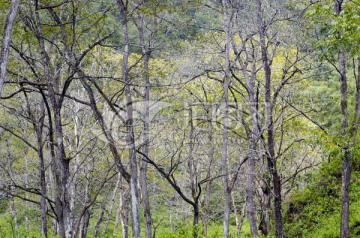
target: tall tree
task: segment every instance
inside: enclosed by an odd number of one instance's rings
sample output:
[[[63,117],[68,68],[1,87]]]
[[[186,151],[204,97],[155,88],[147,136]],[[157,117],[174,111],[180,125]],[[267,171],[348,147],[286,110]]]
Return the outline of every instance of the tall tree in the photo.
[[[118,5],[121,17],[122,24],[123,49],[122,76],[125,84],[126,110],[127,115],[126,120],[126,128],[127,134],[126,139],[129,150],[130,160],[130,175],[131,173],[130,182],[131,205],[132,213],[132,222],[133,236],[136,238],[140,238],[140,221],[139,208],[138,185],[138,172],[135,139],[134,129],[133,106],[131,86],[131,80],[128,74],[129,72],[129,43],[130,45],[129,39],[128,22],[130,19],[128,15],[129,8],[128,10],[129,1],[125,1],[117,0]]]
[[[231,31],[231,24],[232,12],[228,5],[229,5],[228,1],[222,0],[222,9],[224,16],[224,30],[226,35],[225,48],[225,56],[224,70],[225,72],[223,84],[223,90],[224,96],[223,100],[224,105],[223,118],[222,148],[222,153],[221,170],[223,178],[224,200],[224,218],[223,231],[225,237],[229,237],[229,227],[231,199],[231,191],[229,187],[229,183],[228,166],[228,140],[229,118],[229,99],[228,92],[229,94],[230,74],[230,56],[231,40],[230,42],[232,32]]]

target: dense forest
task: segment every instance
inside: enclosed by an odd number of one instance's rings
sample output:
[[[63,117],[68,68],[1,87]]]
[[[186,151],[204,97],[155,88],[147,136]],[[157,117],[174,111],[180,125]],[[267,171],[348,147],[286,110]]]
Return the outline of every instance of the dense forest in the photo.
[[[313,237],[360,237],[360,150],[358,133],[360,120],[360,0],[61,0],[0,0],[0,27],[1,31],[0,74],[0,237],[53,237],[70,238],[85,237],[150,238]]]

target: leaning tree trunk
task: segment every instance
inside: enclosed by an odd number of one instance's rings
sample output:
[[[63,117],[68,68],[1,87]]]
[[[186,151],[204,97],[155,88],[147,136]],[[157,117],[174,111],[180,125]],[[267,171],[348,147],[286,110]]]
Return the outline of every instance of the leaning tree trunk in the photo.
[[[12,36],[13,28],[15,21],[16,16],[19,6],[20,0],[12,0],[8,14],[6,18],[3,35],[1,52],[0,53],[0,98],[1,96],[2,90],[4,82],[6,77],[7,71],[7,66],[9,54],[10,45]]]

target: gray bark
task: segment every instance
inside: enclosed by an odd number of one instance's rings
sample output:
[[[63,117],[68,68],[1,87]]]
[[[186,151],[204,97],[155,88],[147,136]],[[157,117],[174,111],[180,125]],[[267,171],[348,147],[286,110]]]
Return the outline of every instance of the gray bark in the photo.
[[[69,188],[70,174],[69,165],[70,161],[66,157],[65,149],[63,141],[62,116],[61,117],[62,99],[57,96],[57,92],[59,91],[59,80],[58,75],[51,70],[50,59],[46,51],[46,50],[40,17],[38,1],[35,0],[35,18],[36,28],[35,32],[40,48],[44,70],[44,76],[47,84],[48,94],[51,104],[51,112],[53,115],[53,123],[54,136],[51,140],[56,143],[57,146],[53,152],[53,167],[55,174],[55,208],[57,215],[57,220],[59,224],[59,235],[63,238],[71,238],[71,221]]]
[[[224,103],[223,127],[222,140],[222,152],[221,169],[223,178],[224,200],[224,217],[223,232],[225,237],[229,237],[229,231],[230,209],[231,201],[230,194],[231,192],[229,187],[228,176],[228,135],[229,113],[229,96],[228,96],[230,77],[230,52],[231,24],[230,14],[228,9],[226,0],[222,0],[222,4],[224,17],[224,28],[226,36],[225,49],[225,66],[224,64],[225,74],[223,86],[224,96]]]
[[[12,170],[12,158],[10,150],[10,145],[8,139],[5,140],[5,141],[7,153],[6,160],[7,158],[7,167],[8,173],[10,176],[11,181],[14,181],[14,178]],[[10,204],[12,219],[13,224],[10,225],[12,225],[12,229],[14,229],[18,230],[18,222],[17,213],[16,209],[14,196],[11,196],[10,200]],[[10,192],[11,194],[15,194],[15,186],[11,186],[10,188]],[[14,228],[13,226],[14,224]]]
[[[124,238],[128,238],[128,220],[129,216],[128,197],[128,191],[127,187],[123,184],[123,179],[121,175],[119,173],[118,181],[119,179],[119,204],[118,209],[116,215],[114,227],[114,233],[118,233],[118,227],[120,222],[121,224],[121,229],[122,237]]]
[[[86,238],[88,230],[89,223],[90,217],[90,211],[87,209],[85,212],[85,213],[82,219],[82,223],[80,231],[80,233],[79,237],[82,238]]]
[[[140,41],[143,58],[143,76],[145,84],[144,93],[144,140],[144,154],[149,157],[150,145],[150,107],[149,103],[150,99],[150,85],[149,64],[149,60],[151,52],[149,48],[149,51],[146,46],[144,34],[144,16],[140,13],[140,24],[138,27]],[[152,238],[152,222],[150,204],[148,192],[147,175],[147,171],[148,163],[144,160],[142,160],[140,166],[140,180],[142,196],[142,200],[143,204],[145,220],[145,238]]]
[[[118,189],[119,183],[120,182],[119,179],[117,179],[115,187],[113,191],[113,192],[110,203],[109,211],[107,213],[107,218],[104,225],[102,233],[105,234],[107,230],[108,226],[113,210]]]
[[[9,54],[12,35],[13,29],[15,22],[16,15],[18,11],[20,0],[12,0],[8,14],[6,18],[3,35],[1,51],[0,52],[0,98],[1,96],[3,86],[7,73],[7,66]]]
[[[128,15],[127,10],[128,2],[124,2],[120,0],[117,0],[122,22],[123,44],[123,51],[122,74],[123,80],[125,83],[126,111],[127,116],[126,121],[126,133],[127,131],[126,141],[129,152],[130,158],[130,192],[131,203],[132,217],[132,226],[133,236],[136,238],[140,238],[140,220],[139,207],[138,184],[138,171],[136,151],[135,138],[134,132],[133,111],[131,89],[131,85],[130,87],[131,80],[128,75],[129,71],[128,61],[129,59],[129,45],[128,20]]]
[[[105,209],[106,203],[106,201],[104,201],[101,207],[101,211],[99,215],[98,220],[95,226],[94,231],[94,237],[98,237],[99,236],[100,226],[103,221]]]
[[[47,191],[46,184],[45,161],[43,147],[43,132],[45,113],[45,103],[43,99],[41,100],[39,112],[41,114],[37,116],[38,120],[36,118],[31,109],[29,100],[26,93],[24,93],[28,112],[30,118],[36,135],[37,141],[37,151],[39,159],[40,185],[41,196],[40,200],[41,220],[42,231],[45,237],[48,238],[47,215],[47,206],[46,199]]]
[[[203,232],[205,237],[207,237],[207,233],[209,220],[210,204],[211,190],[211,172],[213,164],[214,159],[214,155],[213,136],[213,128],[212,123],[210,123],[209,134],[208,132],[209,148],[209,160],[207,169],[207,173],[206,177],[208,180],[206,183],[206,191],[205,195],[204,208],[205,212],[203,220]],[[211,115],[208,115],[208,120],[211,121]]]

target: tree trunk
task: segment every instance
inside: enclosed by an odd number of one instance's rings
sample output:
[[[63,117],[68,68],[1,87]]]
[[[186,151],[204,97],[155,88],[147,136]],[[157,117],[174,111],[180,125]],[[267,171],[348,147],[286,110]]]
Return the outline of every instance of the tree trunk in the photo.
[[[106,201],[104,201],[102,206],[101,207],[101,212],[100,214],[97,222],[94,229],[94,237],[98,237],[99,236],[100,226],[103,221],[104,213],[105,211]]]
[[[237,234],[239,237],[240,231],[239,226],[240,228],[240,223],[238,211],[235,201],[235,199],[233,195],[231,195],[232,205],[233,205],[234,213],[235,221],[237,229]]]
[[[85,213],[82,219],[82,223],[80,231],[80,237],[82,238],[86,238],[88,230],[89,223],[90,217],[90,212],[88,208],[85,212]]]
[[[239,236],[241,236],[241,231],[243,223],[245,218],[246,212],[246,203],[244,202],[241,212],[239,225],[237,227],[237,236],[241,237]]]
[[[263,194],[262,198],[261,207],[261,219],[259,225],[259,229],[264,236],[268,236],[268,235],[270,231],[270,222],[269,213],[271,205],[271,200],[270,195],[271,192],[269,187],[269,183],[267,183],[271,181],[267,181],[262,185],[261,192]]]
[[[110,207],[108,212],[107,214],[107,218],[104,225],[103,230],[103,234],[107,234],[106,233],[108,226],[113,210],[116,197],[116,195],[117,193],[120,180],[121,179],[118,178],[116,182],[115,188],[114,188],[110,203]],[[121,176],[119,172],[119,178],[120,176]]]
[[[352,148],[349,148],[348,139],[349,135],[348,131],[349,127],[348,119],[347,84],[346,69],[345,54],[341,49],[338,54],[338,62],[340,78],[340,103],[342,119],[341,128],[341,134],[345,143],[342,147],[342,201],[341,220],[341,224],[340,228],[341,238],[350,238],[349,219],[349,189],[351,177],[351,166],[352,152]],[[342,8],[343,0],[335,0],[335,14],[340,15]]]
[[[223,227],[224,237],[229,237],[229,231],[230,209],[231,202],[230,195],[231,191],[230,190],[228,180],[228,140],[229,108],[228,109],[229,104],[228,99],[229,101],[228,95],[230,76],[230,37],[231,32],[230,27],[231,27],[230,16],[228,11],[227,2],[226,0],[222,0],[222,4],[224,17],[224,29],[226,34],[225,53],[225,66],[224,64],[225,74],[223,86],[224,96],[223,98],[224,100],[223,129],[222,138],[222,153],[221,168],[223,180],[224,198],[224,222]]]
[[[12,221],[11,224],[13,229],[13,223],[14,225],[16,230],[18,230],[18,222],[17,213],[16,209],[14,196],[11,196],[10,201],[11,213],[12,217]],[[5,143],[6,143],[7,155],[6,157],[8,165],[7,167],[8,173],[10,176],[11,181],[15,181],[14,180],[12,169],[12,157],[11,155],[9,142],[6,138]],[[15,188],[15,186],[11,185],[10,189],[10,193],[13,194],[15,194],[16,193]],[[15,234],[14,232],[13,234]]]
[[[149,64],[149,60],[151,52],[147,50],[145,41],[144,32],[144,18],[143,14],[140,14],[140,25],[138,28],[140,41],[143,57],[143,75],[145,84],[144,95],[144,153],[148,158],[150,147],[150,85]],[[142,160],[140,166],[140,179],[142,196],[142,200],[144,209],[145,225],[145,238],[152,238],[152,224],[150,204],[148,192],[147,175],[147,169],[148,163],[144,160]]]
[[[129,53],[129,44],[128,21],[127,6],[122,0],[117,0],[118,5],[120,12],[122,20],[123,46],[123,51],[122,74],[125,85],[126,109],[126,131],[127,133],[126,140],[129,151],[130,159],[130,196],[131,200],[132,220],[132,226],[133,236],[136,238],[140,238],[140,218],[139,209],[138,186],[138,172],[136,152],[135,137],[134,133],[133,112],[131,89],[130,82],[131,84],[131,80],[128,75],[129,71],[128,65]]]
[[[122,176],[119,176],[119,205],[116,217],[114,228],[114,233],[116,234],[118,230],[118,226],[119,222],[120,221],[122,228],[122,237],[124,238],[128,238],[128,216],[129,212],[127,194],[127,190],[123,182]]]
[[[6,77],[7,71],[7,66],[11,41],[13,29],[17,12],[19,7],[20,0],[12,0],[8,14],[6,18],[3,35],[2,44],[0,55],[0,98],[1,96],[2,90],[4,82]]]
[[[199,215],[199,205],[198,200],[195,200],[193,207],[194,216],[193,219],[193,237],[196,238],[198,237],[198,231]]]
[[[189,120],[190,125],[189,146],[189,151],[188,166],[190,178],[190,185],[192,197],[194,201],[193,205],[192,203],[193,209],[193,234],[194,238],[198,238],[198,232],[199,212],[198,195],[197,188],[196,167],[193,156],[194,144],[194,128],[193,117],[192,108],[190,104],[189,112],[190,122]]]
[[[213,129],[212,122],[211,122],[209,131],[208,135],[209,143],[209,161],[207,169],[207,173],[206,177],[208,180],[206,183],[206,189],[204,207],[205,215],[204,213],[203,224],[203,232],[205,237],[207,237],[207,231],[209,220],[210,205],[211,191],[211,172],[213,164],[214,156],[213,137]],[[211,118],[210,112],[208,115],[208,121],[211,121]]]
[[[251,132],[249,144],[248,159],[249,160],[248,167],[248,173],[246,187],[246,201],[248,214],[248,218],[250,223],[250,229],[253,237],[257,237],[258,233],[256,221],[256,211],[255,200],[254,196],[255,190],[254,186],[255,184],[255,169],[256,161],[258,157],[257,146],[259,138],[259,130],[260,124],[258,116],[258,98],[256,94],[255,83],[256,78],[256,74],[255,59],[251,71],[251,75],[248,75],[247,68],[243,68],[242,70],[245,77],[248,90],[248,94],[250,106],[251,118],[252,125],[251,126]],[[250,59],[245,59],[248,61]]]
[[[280,177],[277,170],[275,154],[275,144],[273,124],[273,111],[272,113],[273,106],[271,100],[271,71],[269,63],[268,56],[267,48],[265,38],[266,37],[265,33],[266,29],[262,15],[262,0],[257,0],[257,14],[258,28],[260,39],[261,55],[264,69],[265,77],[265,106],[266,120],[267,140],[266,144],[267,150],[267,155],[268,167],[271,174],[272,178],[274,197],[275,228],[276,238],[283,238],[282,210],[281,205],[282,201],[281,194],[281,182]]]
[[[29,219],[28,212],[29,211],[25,210],[25,229],[28,230],[29,228]],[[28,172],[26,169],[24,176],[25,176],[25,188],[28,189],[29,189],[29,185]],[[26,151],[26,147],[24,147],[24,155],[23,153],[25,163],[25,167],[28,168],[29,168],[28,159]],[[25,203],[25,207],[28,208],[29,206],[29,202],[27,201],[29,198],[29,194],[26,190],[25,195],[26,200]],[[42,208],[43,207],[40,207],[40,211]]]
[[[35,32],[40,48],[44,70],[44,75],[47,85],[48,93],[51,103],[51,112],[53,115],[53,120],[54,124],[52,128],[54,131],[53,138],[56,145],[55,153],[53,157],[53,163],[55,175],[55,208],[57,215],[59,226],[59,235],[63,238],[71,238],[72,224],[70,210],[69,182],[70,174],[69,166],[70,160],[67,159],[63,140],[63,134],[61,114],[62,100],[59,100],[57,93],[59,90],[59,78],[54,78],[56,74],[51,72],[50,59],[46,51],[43,33],[42,32],[42,25],[40,20],[38,0],[35,0],[35,14],[36,32]]]
[[[76,102],[75,101],[73,105],[74,111],[74,116],[73,114],[74,120],[74,135],[75,141],[73,146],[70,142],[70,149],[75,155],[74,161],[75,161],[73,168],[73,173],[72,171],[73,176],[71,180],[70,189],[70,210],[71,214],[70,215],[72,220],[74,224],[72,224],[73,236],[73,238],[75,234],[79,232],[79,227],[75,224],[76,222],[75,216],[76,210],[75,210],[77,195],[76,190],[77,192],[77,182],[79,170],[80,166],[81,166],[80,157],[79,155],[81,150],[81,143],[80,139],[81,137],[80,133],[82,128],[78,128],[81,126],[81,122],[79,120],[79,113],[81,109],[80,104],[81,103]],[[80,93],[78,90],[78,95],[80,95]],[[86,191],[85,196],[87,196],[87,192]]]
[[[350,203],[349,194],[349,189],[351,177],[351,163],[352,153],[347,142],[342,146],[342,200],[341,223],[341,238],[346,238],[350,237],[349,220],[349,201]],[[340,92],[341,96],[340,99],[342,119],[342,125],[341,134],[346,142],[349,135],[348,134],[348,119],[347,96],[347,82],[346,73],[345,54],[340,51],[338,60],[339,64],[340,80]]]

